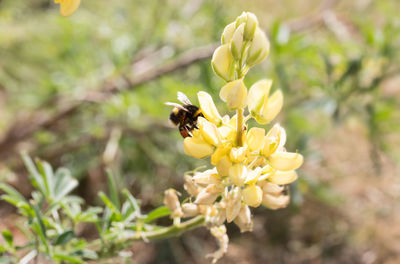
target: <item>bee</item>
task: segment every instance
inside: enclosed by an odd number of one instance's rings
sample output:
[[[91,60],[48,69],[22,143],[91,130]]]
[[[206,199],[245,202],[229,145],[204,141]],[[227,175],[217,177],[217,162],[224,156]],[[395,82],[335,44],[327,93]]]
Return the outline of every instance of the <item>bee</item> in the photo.
[[[169,118],[172,123],[179,128],[179,131],[183,138],[190,137],[192,136],[191,132],[195,129],[197,129],[197,121],[198,117],[204,117],[202,113],[200,108],[192,104],[186,95],[181,92],[178,92],[177,96],[178,100],[184,105],[169,102],[165,103],[167,105],[174,106],[174,107],[170,114]]]

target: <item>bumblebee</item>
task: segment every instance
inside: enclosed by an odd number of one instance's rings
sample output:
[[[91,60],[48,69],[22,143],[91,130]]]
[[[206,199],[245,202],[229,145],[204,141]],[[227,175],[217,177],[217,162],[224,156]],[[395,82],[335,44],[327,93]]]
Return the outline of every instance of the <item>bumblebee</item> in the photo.
[[[167,102],[166,105],[174,106],[173,110],[171,111],[169,119],[176,126],[178,126],[180,134],[184,138],[192,136],[190,132],[197,128],[197,121],[198,117],[204,117],[202,113],[200,108],[192,104],[186,95],[179,91],[177,95],[179,101],[184,105],[182,105],[175,103]]]

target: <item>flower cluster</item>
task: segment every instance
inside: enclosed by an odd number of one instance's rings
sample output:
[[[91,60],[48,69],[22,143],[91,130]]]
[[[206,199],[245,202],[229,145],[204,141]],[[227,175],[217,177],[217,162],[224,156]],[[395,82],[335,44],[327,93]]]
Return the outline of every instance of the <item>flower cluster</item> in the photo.
[[[198,129],[194,129],[191,136],[184,139],[184,150],[186,154],[199,159],[210,157],[210,162],[213,167],[205,171],[196,171],[185,176],[185,188],[192,198],[181,206],[182,212],[174,201],[174,212],[183,213],[184,218],[202,214],[208,227],[215,228],[213,233],[219,234],[218,241],[227,241],[226,237],[221,234],[225,222],[235,222],[242,232],[251,231],[253,227],[250,208],[262,205],[271,209],[286,207],[289,202],[289,197],[284,187],[297,179],[296,169],[302,165],[303,159],[301,154],[294,152],[287,152],[285,148],[286,136],[285,130],[277,123],[267,132],[261,127],[248,128],[246,122],[252,117],[260,124],[267,124],[277,116],[283,106],[283,96],[280,90],[270,93],[272,81],[267,79],[256,82],[248,90],[243,80],[249,69],[266,58],[269,52],[269,43],[265,34],[258,26],[258,21],[254,14],[245,12],[224,29],[221,40],[222,45],[215,51],[212,60],[212,66],[216,74],[227,82],[221,89],[219,94],[230,110],[235,110],[236,114],[231,117],[227,115],[222,117],[216,107],[211,96],[207,93],[202,91],[198,93],[198,99],[203,116],[198,118],[197,123]],[[220,252],[226,250],[226,245],[221,245],[221,249],[213,255],[215,260],[222,256]],[[248,115],[244,115],[247,107]]]
[[[60,4],[60,14],[65,17],[72,15],[78,8],[80,4],[81,1],[79,0],[54,0],[54,3],[59,4]]]

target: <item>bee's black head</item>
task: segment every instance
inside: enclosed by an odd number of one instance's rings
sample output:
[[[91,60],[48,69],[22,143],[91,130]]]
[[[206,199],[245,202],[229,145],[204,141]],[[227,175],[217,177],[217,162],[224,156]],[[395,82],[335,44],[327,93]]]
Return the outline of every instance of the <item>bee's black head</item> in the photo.
[[[180,122],[181,117],[179,116],[181,116],[180,111],[179,109],[175,107],[172,111],[171,110],[170,116],[169,118],[174,125],[178,125]]]

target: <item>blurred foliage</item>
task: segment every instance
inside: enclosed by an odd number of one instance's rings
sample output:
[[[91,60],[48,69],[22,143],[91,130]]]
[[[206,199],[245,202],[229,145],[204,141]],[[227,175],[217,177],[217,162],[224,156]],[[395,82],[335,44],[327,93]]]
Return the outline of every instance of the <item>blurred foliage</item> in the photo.
[[[106,1],[84,0],[78,11],[70,18],[62,18],[51,0],[16,1],[2,0],[0,5],[0,138],[14,122],[35,112],[52,115],[55,111],[54,98],[65,98],[71,101],[80,100],[80,95],[92,89],[97,89],[111,82],[120,82],[122,74],[135,74],[177,58],[179,54],[192,48],[216,42],[224,26],[244,10],[253,12],[259,17],[261,26],[268,32],[271,43],[271,54],[269,59],[248,76],[248,86],[258,79],[267,77],[274,80],[273,89],[281,88],[285,95],[285,106],[278,119],[286,127],[289,139],[288,148],[297,149],[306,156],[307,163],[300,174],[298,183],[292,186],[293,207],[279,212],[261,212],[276,228],[263,224],[269,236],[258,240],[272,245],[276,253],[268,257],[254,253],[257,245],[249,244],[255,259],[269,260],[282,259],[284,249],[290,248],[291,252],[302,249],[306,260],[312,259],[313,252],[303,249],[317,244],[321,258],[338,259],[361,238],[348,234],[343,226],[350,223],[331,211],[339,210],[346,199],[354,198],[343,196],[327,175],[336,175],[340,178],[358,177],[357,182],[362,185],[366,181],[364,172],[355,173],[342,162],[332,169],[328,153],[334,159],[340,157],[341,151],[333,152],[336,147],[366,150],[373,176],[384,173],[381,155],[388,156],[395,164],[400,158],[400,89],[400,19],[398,15],[400,4],[397,0],[374,0],[341,1],[332,9],[321,11],[318,7],[322,1],[264,1],[190,0],[130,1],[124,0]],[[81,183],[76,193],[94,205],[102,203],[97,197],[97,191],[107,189],[105,167],[111,167],[116,174],[118,190],[125,187],[141,199],[144,207],[153,208],[161,202],[162,191],[168,186],[182,190],[182,174],[203,164],[184,155],[180,136],[177,130],[166,126],[170,108],[162,102],[175,101],[177,91],[183,91],[195,103],[198,90],[204,90],[217,97],[222,82],[213,75],[208,60],[204,60],[178,71],[112,95],[107,101],[86,103],[76,112],[61,120],[53,127],[36,131],[32,137],[18,144],[16,149],[7,150],[7,155],[0,163],[0,179],[14,184],[20,190],[28,187],[19,184],[21,171],[18,150],[27,149],[32,155],[44,158],[56,166],[60,165],[70,168],[72,173]],[[368,138],[366,149],[347,133],[348,129],[357,131],[357,138]],[[315,228],[311,235],[295,229],[290,221],[303,223],[302,227]],[[110,161],[105,158],[105,150],[114,144],[119,147]],[[351,256],[370,252],[368,247],[354,247]],[[325,241],[322,236],[332,230],[337,230],[331,241]],[[376,258],[383,261],[388,251],[381,250]],[[5,230],[2,237],[10,244],[9,234]],[[361,158],[354,157],[350,166],[355,166]],[[146,63],[134,64],[144,58],[150,58]],[[324,220],[327,226],[312,224]],[[288,256],[287,262],[298,263]],[[321,215],[316,216],[313,210],[321,211]],[[198,238],[182,237],[191,241]],[[169,245],[159,244],[164,249]]]

